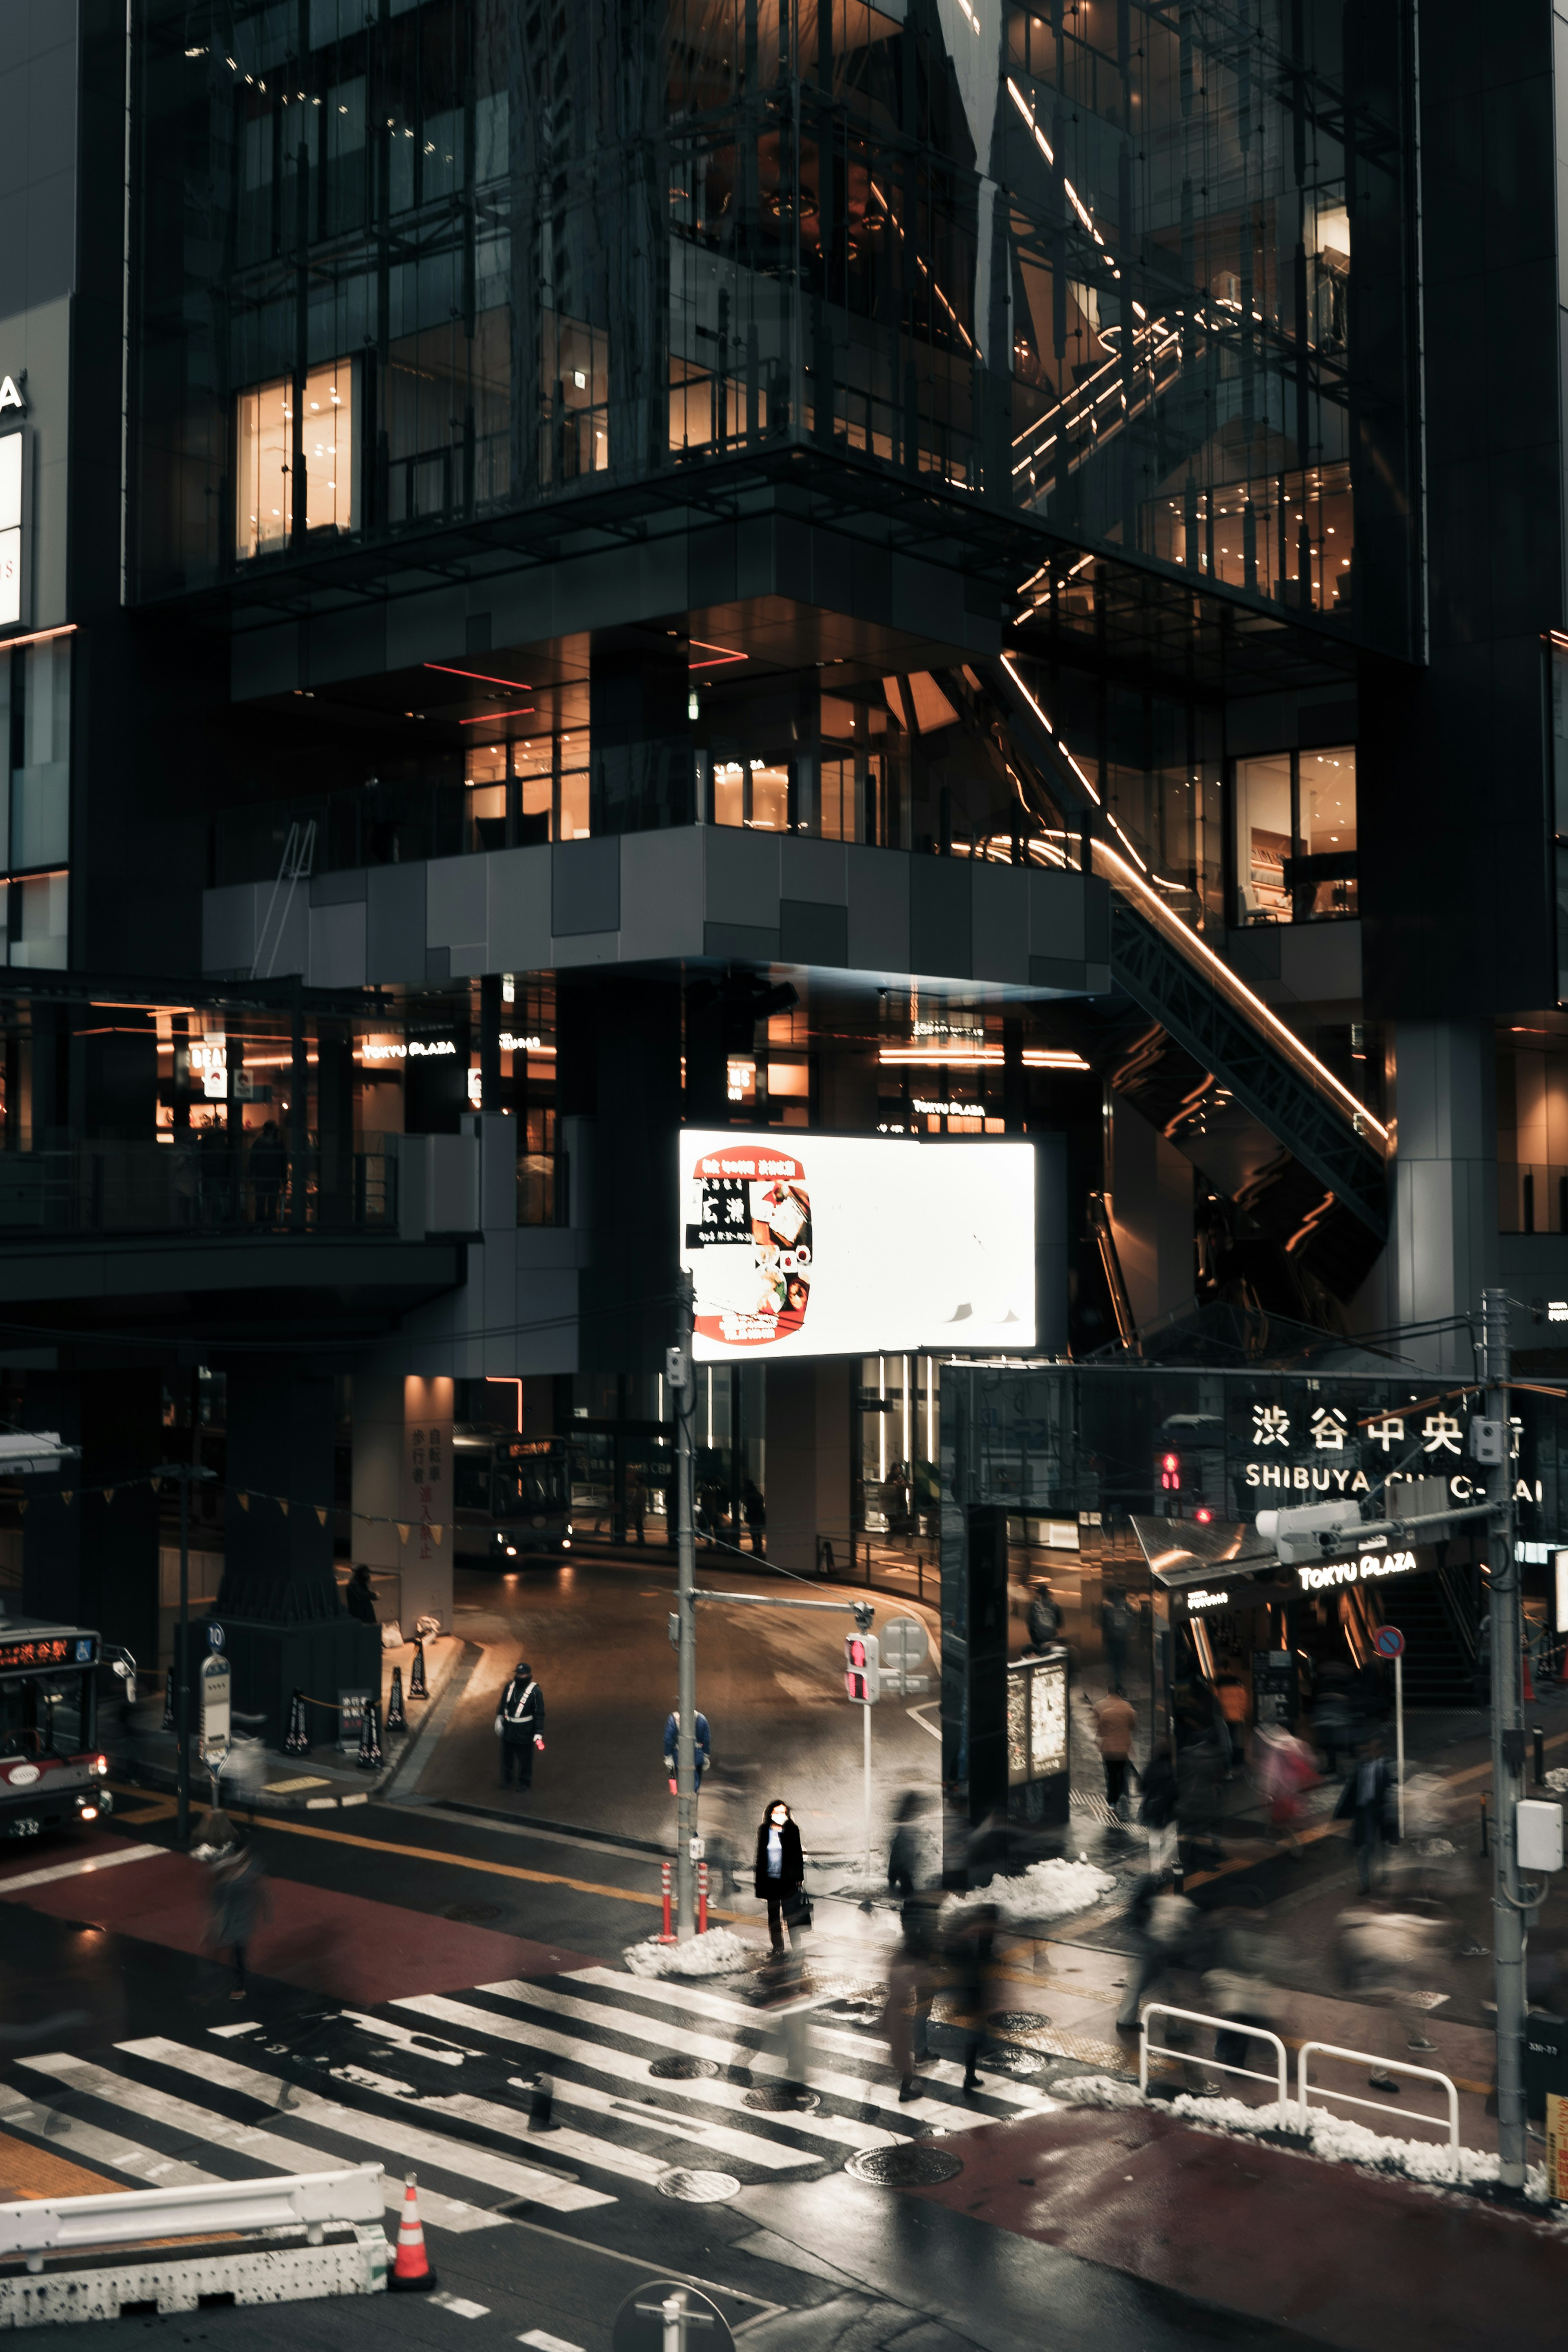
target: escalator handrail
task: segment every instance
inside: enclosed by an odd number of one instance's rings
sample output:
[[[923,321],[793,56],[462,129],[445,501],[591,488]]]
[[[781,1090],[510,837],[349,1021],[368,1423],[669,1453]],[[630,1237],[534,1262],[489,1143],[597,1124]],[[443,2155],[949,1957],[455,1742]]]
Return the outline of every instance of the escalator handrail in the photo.
[[[1224,999],[1375,1151],[1385,1155],[1389,1146],[1388,1129],[1189,927],[1164,903],[1155,890],[1134,869],[1130,843],[1126,856],[1092,829],[1089,844],[1092,868]],[[1094,806],[1095,817],[1126,836],[1050,722],[1009,656],[1001,655],[999,666]]]

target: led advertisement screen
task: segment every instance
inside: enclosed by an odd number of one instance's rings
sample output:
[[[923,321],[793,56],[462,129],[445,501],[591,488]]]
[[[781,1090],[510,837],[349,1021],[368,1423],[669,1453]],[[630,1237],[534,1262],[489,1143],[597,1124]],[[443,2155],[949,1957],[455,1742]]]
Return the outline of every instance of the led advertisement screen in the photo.
[[[682,1265],[695,1276],[695,1358],[702,1362],[926,1349],[1016,1353],[1035,1345],[1035,1154],[1028,1142],[859,1139],[805,1133],[685,1129],[681,1134]]]

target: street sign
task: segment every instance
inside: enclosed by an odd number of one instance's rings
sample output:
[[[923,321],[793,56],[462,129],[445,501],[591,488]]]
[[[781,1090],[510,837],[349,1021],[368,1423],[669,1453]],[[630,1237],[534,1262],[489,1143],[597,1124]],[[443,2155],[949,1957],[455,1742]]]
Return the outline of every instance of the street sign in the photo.
[[[225,1754],[231,1741],[231,1704],[232,1671],[227,1658],[219,1653],[212,1652],[203,1663],[200,1673],[200,1748],[204,1759]]]
[[[652,2280],[627,2297],[617,2314],[612,2329],[612,2352],[735,2352],[733,2333],[716,2306],[701,2292],[678,2281]],[[697,2181],[712,2176],[695,2175]]]
[[[901,1696],[912,1689],[924,1691],[929,1679],[918,1672],[928,1655],[929,1641],[925,1624],[912,1616],[893,1617],[884,1626],[880,1640],[881,1651],[880,1663],[883,1680],[895,1685]]]
[[[1405,1643],[1402,1632],[1396,1627],[1385,1625],[1377,1629],[1374,1636],[1374,1647],[1379,1656],[1387,1660],[1398,1659],[1404,1654]]]

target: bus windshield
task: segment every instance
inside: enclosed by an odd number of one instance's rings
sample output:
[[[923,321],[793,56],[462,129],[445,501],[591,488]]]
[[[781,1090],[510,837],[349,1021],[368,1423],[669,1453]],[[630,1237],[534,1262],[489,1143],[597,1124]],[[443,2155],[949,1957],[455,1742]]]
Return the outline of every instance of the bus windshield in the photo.
[[[78,1670],[0,1677],[0,1759],[79,1753],[87,1742],[89,1716],[89,1676]]]

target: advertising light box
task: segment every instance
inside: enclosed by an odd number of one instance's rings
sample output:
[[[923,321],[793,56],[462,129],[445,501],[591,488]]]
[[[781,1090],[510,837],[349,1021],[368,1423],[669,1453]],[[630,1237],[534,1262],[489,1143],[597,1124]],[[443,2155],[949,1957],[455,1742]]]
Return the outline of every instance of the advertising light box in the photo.
[[[695,1276],[695,1357],[700,1361],[913,1350],[929,1349],[1014,1352],[1035,1345],[1035,1152],[1028,1142],[878,1139],[785,1133],[685,1129],[680,1137],[683,1236],[681,1265]]]

